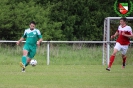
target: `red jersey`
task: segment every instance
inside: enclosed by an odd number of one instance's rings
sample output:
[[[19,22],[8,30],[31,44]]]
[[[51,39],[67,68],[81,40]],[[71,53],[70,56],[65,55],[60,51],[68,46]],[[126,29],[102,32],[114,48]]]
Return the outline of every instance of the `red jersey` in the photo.
[[[122,32],[126,32],[124,33],[130,35],[132,34],[132,30],[130,26],[126,26],[122,27],[121,24],[118,28],[118,31],[116,31],[120,34],[119,35],[116,41],[117,42],[118,42],[122,45],[129,45],[130,43],[130,39],[127,37],[122,35]]]

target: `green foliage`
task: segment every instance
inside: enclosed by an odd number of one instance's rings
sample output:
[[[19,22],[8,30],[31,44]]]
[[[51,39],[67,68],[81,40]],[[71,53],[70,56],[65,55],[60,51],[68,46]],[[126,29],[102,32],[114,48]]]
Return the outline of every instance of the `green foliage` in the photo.
[[[115,0],[111,1],[112,0],[22,0],[3,0],[5,1],[0,0],[0,27],[0,39],[7,40],[15,40],[19,39],[22,35],[24,30],[29,27],[29,22],[33,20],[37,22],[37,26],[36,27],[41,31],[44,40],[102,40],[103,38],[103,22],[105,17],[119,16],[115,13],[114,8],[114,6]],[[129,15],[132,16],[133,12]]]

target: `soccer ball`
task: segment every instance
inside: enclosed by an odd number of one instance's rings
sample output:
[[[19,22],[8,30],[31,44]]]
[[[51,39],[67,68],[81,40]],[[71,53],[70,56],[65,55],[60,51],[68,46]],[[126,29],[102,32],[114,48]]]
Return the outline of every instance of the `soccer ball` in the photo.
[[[35,66],[37,65],[37,60],[33,59],[30,61],[30,65]]]

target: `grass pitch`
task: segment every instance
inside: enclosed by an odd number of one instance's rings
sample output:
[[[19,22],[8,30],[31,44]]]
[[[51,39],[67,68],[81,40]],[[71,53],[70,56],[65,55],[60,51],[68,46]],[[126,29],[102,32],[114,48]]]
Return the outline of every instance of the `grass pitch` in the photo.
[[[118,53],[112,67],[111,71],[109,72],[105,70],[106,66],[101,65],[102,63],[102,47],[96,47],[98,46],[91,47],[85,46],[80,49],[78,48],[80,47],[70,46],[58,46],[58,45],[50,47],[50,65],[46,65],[46,47],[41,46],[38,50],[36,55],[35,58],[38,62],[37,66],[35,67],[29,66],[26,68],[26,72],[24,73],[21,72],[21,68],[19,65],[20,60],[21,62],[22,51],[22,47],[20,46],[13,46],[15,47],[1,45],[0,48],[0,88],[133,88],[133,66],[132,55],[133,49],[129,47],[129,50],[127,54],[128,58],[127,59],[127,65],[125,69],[121,69],[122,58],[121,60],[121,55]]]
[[[100,65],[48,65],[37,65],[36,67],[28,66],[25,73],[21,72],[21,69],[19,65],[0,65],[0,70],[1,68],[0,75],[0,88],[133,88],[133,66],[131,65],[127,65],[125,69],[122,69],[120,65],[113,65],[111,70],[110,72],[105,70],[106,66]]]

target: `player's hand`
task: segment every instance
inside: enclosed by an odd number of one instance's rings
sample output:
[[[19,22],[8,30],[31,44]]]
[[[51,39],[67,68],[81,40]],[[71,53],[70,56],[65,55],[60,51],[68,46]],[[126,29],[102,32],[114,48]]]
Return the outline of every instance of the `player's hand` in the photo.
[[[20,41],[17,41],[16,44],[19,45],[20,43]]]
[[[112,39],[116,36],[112,35],[111,38]]]
[[[125,36],[125,32],[122,32],[122,35]]]
[[[40,42],[38,40],[37,42],[37,46],[39,47],[40,46]]]

